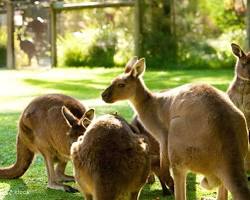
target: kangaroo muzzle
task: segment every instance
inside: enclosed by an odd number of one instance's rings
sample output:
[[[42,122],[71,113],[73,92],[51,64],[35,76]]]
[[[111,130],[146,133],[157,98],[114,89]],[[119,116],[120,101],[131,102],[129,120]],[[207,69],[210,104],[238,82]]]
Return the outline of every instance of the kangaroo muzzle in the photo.
[[[107,103],[112,103],[113,102],[112,99],[112,86],[109,87],[103,91],[101,95],[104,102],[105,101]]]

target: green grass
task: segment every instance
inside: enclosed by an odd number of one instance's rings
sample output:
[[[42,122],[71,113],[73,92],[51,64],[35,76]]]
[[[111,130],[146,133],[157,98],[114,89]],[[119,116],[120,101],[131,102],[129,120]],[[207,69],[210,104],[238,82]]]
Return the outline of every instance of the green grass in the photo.
[[[122,70],[118,68],[110,69],[98,68],[90,69],[86,68],[84,69],[64,69],[42,70],[24,70],[18,71],[0,70],[0,83],[1,87],[0,98],[0,166],[7,166],[15,161],[15,141],[17,129],[17,124],[20,113],[31,100],[34,97],[42,94],[55,92],[70,95],[81,100],[87,105],[96,109],[98,115],[110,112],[116,111],[130,121],[133,113],[127,102],[120,102],[112,105],[108,105],[101,101],[100,96],[101,91],[108,85],[112,78],[121,72]],[[41,156],[37,156],[32,165],[21,179],[15,180],[0,180],[0,199],[9,200],[44,199],[55,199],[59,200],[66,199],[82,199],[81,194],[70,194],[65,192],[46,189],[47,180],[46,169]],[[147,71],[145,74],[145,82],[151,90],[157,91],[178,86],[190,82],[207,82],[225,91],[233,76],[233,70],[205,70],[201,71],[195,70],[183,71],[179,71]],[[187,187],[189,200],[194,200],[204,196],[215,197],[215,191],[206,191],[199,186],[200,177],[189,173]],[[140,199],[145,200],[164,199],[161,195],[160,185],[158,181],[154,184],[145,186],[142,192]],[[72,174],[72,167],[70,163],[66,170]],[[167,199],[173,199],[173,197]]]

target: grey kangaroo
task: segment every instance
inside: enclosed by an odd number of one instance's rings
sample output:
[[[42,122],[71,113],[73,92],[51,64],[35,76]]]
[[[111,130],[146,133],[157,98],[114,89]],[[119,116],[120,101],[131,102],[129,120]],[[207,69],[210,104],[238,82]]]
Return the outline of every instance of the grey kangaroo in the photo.
[[[244,114],[246,118],[248,129],[249,131],[250,125],[250,53],[246,53],[241,49],[239,45],[233,43],[231,44],[232,50],[232,51],[237,58],[237,61],[235,67],[235,74],[234,78],[229,87],[227,91],[227,93],[232,101]],[[248,151],[248,153],[247,157],[245,161],[245,168],[248,172],[250,169],[250,151]]]
[[[146,181],[150,171],[150,156],[147,143],[145,142],[143,137],[135,134],[128,123],[121,117],[117,115],[104,115],[91,122],[83,136],[80,136],[77,141],[71,146],[71,154],[74,166],[75,177],[83,193],[86,200],[138,200],[140,191]]]
[[[17,178],[23,175],[29,167],[36,153],[40,153],[44,158],[46,165],[48,177],[48,188],[67,191],[68,192],[76,192],[77,190],[67,185],[65,185],[61,182],[68,181],[73,181],[75,177],[69,176],[64,174],[65,167],[70,158],[70,148],[72,143],[85,131],[85,127],[82,124],[83,118],[87,118],[91,116],[89,120],[92,120],[92,110],[86,111],[86,106],[82,105],[78,100],[68,96],[60,94],[49,94],[35,98],[25,109],[21,115],[19,122],[16,147],[17,149],[17,154],[16,163],[12,166],[0,169],[0,178],[11,179]],[[79,129],[82,131],[69,132],[70,129],[65,119],[69,120],[74,128],[75,129]]]
[[[129,100],[133,108],[144,126],[160,144],[161,177],[165,178],[166,183],[170,181],[169,168],[170,166],[173,172],[175,188],[175,200],[186,200],[186,175],[189,170],[205,175],[205,178],[201,181],[202,186],[208,189],[218,186],[217,200],[223,200],[227,199],[227,189],[231,192],[234,199],[239,200],[250,200],[250,193],[244,168],[244,160],[248,150],[248,133],[246,124],[246,120],[243,114],[230,100],[227,95],[211,86],[204,84],[188,84],[172,89],[162,93],[152,93],[146,86],[142,78],[145,68],[145,59],[138,60],[135,56],[127,63],[124,73],[118,76],[112,81],[110,86],[102,93],[103,100],[108,103],[113,103],[120,100]]]

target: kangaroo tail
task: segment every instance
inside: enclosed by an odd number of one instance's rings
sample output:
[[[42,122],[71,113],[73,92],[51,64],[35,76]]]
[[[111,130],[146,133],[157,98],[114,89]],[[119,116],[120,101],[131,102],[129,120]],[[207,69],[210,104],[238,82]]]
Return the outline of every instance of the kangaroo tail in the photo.
[[[20,137],[18,134],[16,148],[17,156],[15,164],[14,164],[11,166],[4,168],[0,168],[0,178],[9,179],[13,179],[18,178],[24,174],[31,164],[34,157],[34,152],[31,151],[25,144]],[[20,131],[22,131],[21,129]]]

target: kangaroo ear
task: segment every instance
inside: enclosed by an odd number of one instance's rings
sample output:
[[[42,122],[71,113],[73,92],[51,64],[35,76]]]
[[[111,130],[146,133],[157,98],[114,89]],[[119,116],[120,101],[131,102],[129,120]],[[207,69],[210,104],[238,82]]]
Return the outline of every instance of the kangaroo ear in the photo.
[[[135,56],[131,58],[127,63],[125,67],[125,71],[123,72],[128,73],[132,70],[133,65],[137,62],[138,58],[139,57]]]
[[[91,122],[92,121],[87,118],[84,118],[82,121],[82,126],[86,128],[90,125]]]
[[[74,116],[66,106],[62,106],[61,111],[64,118],[69,126],[69,127],[73,127],[72,126],[77,124],[79,120]]]
[[[234,43],[231,44],[232,51],[236,57],[237,56],[239,58],[241,58],[245,56],[245,55],[244,51],[240,48],[240,46]]]
[[[140,134],[140,130],[134,125],[133,124],[129,124],[130,127],[133,132],[133,133],[138,134]]]
[[[86,111],[83,117],[83,119],[86,118],[90,120],[92,120],[95,116],[95,110],[94,109],[90,109]]]
[[[131,73],[132,76],[137,78],[138,77],[142,75],[143,75],[144,72],[146,67],[145,62],[145,58],[141,58],[141,59],[137,61],[134,65],[132,70]]]

